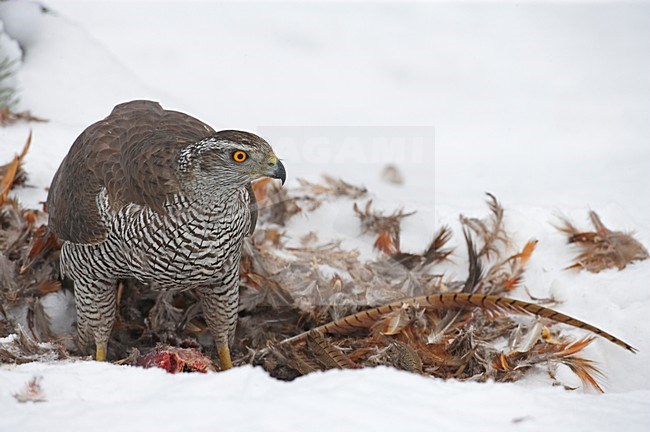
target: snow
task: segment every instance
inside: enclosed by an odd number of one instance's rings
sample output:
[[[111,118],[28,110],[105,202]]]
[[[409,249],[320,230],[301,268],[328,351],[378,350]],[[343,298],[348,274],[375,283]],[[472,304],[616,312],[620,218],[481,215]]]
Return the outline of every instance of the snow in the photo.
[[[625,412],[625,430],[641,430],[650,420],[647,401],[650,396],[649,390],[631,392],[624,395],[583,395],[549,387],[534,390],[528,387],[512,384],[443,382],[385,368],[345,371],[336,370],[308,375],[290,383],[276,381],[260,369],[247,366],[218,374],[168,374],[160,370],[146,369],[84,362],[49,365],[25,365],[13,371],[0,371],[0,377],[9,381],[3,388],[15,393],[35,374],[43,374],[42,386],[47,402],[19,404],[6,392],[0,395],[0,406],[11,406],[12,416],[0,416],[0,429],[26,431],[57,430],[57,424],[69,430],[150,430],[155,423],[155,430],[212,430],[220,426],[224,429],[259,431],[314,430],[389,430],[417,425],[443,431],[472,430],[490,431],[531,430],[611,430],[620,425],[620,413]],[[47,408],[49,415],[41,415]]]
[[[650,430],[650,322],[649,261],[594,275],[564,271],[575,253],[551,224],[560,213],[584,225],[589,208],[598,211],[607,226],[636,231],[639,241],[650,246],[650,205],[647,175],[650,158],[650,6],[646,4],[522,4],[376,3],[356,4],[58,1],[46,2],[55,13],[42,14],[32,2],[1,2],[0,15],[4,28],[25,50],[17,78],[21,100],[17,108],[51,120],[47,123],[18,124],[0,130],[0,162],[19,152],[31,128],[35,135],[26,162],[30,185],[18,192],[25,205],[38,206],[55,171],[71,143],[86,126],[108,114],[114,104],[139,97],[160,101],[164,107],[189,112],[216,127],[256,131],[269,140],[284,162],[292,185],[298,176],[317,181],[321,172],[369,187],[376,207],[390,211],[398,207],[419,212],[404,221],[402,243],[406,250],[421,250],[439,225],[449,224],[458,232],[458,214],[486,215],[483,192],[493,192],[506,206],[507,225],[520,245],[531,238],[540,240],[525,277],[533,296],[561,298],[559,309],[613,333],[640,349],[635,356],[601,339],[585,351],[606,372],[605,395],[554,388],[542,371],[514,384],[442,382],[383,368],[313,374],[289,383],[277,382],[260,369],[246,367],[218,374],[167,375],[161,371],[86,362],[38,363],[0,368],[0,430],[150,430],[154,418],[157,430],[201,429],[282,430],[334,430],[432,427],[441,430],[609,430],[625,425],[625,430]],[[342,238],[346,247],[359,248],[364,257],[373,256],[371,235],[361,235],[349,202],[328,204],[308,216],[294,219],[289,231],[295,240],[313,230],[322,238]],[[34,376],[41,376],[47,402],[20,404],[12,397]],[[63,329],[70,324],[69,299],[54,297],[45,300]],[[383,182],[379,174],[387,162],[396,162],[406,182],[400,187]],[[466,259],[460,247],[448,269],[463,277]],[[561,369],[559,378],[568,385],[580,386],[575,376]]]

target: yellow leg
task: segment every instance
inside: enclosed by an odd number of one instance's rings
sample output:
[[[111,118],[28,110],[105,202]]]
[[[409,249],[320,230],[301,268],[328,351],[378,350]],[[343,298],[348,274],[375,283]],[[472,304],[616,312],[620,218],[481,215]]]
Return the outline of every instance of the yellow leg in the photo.
[[[227,344],[218,346],[218,354],[220,361],[221,370],[223,371],[229,369],[233,367],[231,359],[230,354],[229,348]]]
[[[105,362],[106,360],[106,345],[104,344],[97,344],[96,349],[96,361],[100,361]]]

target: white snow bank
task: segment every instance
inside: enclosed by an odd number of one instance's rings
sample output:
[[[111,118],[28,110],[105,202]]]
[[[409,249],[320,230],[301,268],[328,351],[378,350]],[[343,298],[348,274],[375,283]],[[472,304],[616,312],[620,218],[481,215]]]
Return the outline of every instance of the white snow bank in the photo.
[[[160,370],[116,366],[91,362],[49,364],[27,364],[10,371],[0,369],[0,408],[0,430],[29,432],[82,430],[105,431],[177,431],[181,430],[316,431],[384,430],[491,431],[551,430],[556,431],[611,431],[624,425],[625,431],[644,431],[650,423],[650,390],[631,392],[624,395],[587,395],[569,392],[556,388],[533,389],[514,384],[444,382],[385,368],[317,373],[286,383],[270,378],[261,368],[243,367],[223,373],[170,375]],[[41,385],[47,402],[19,404],[10,394],[19,391],[34,376],[43,376]]]

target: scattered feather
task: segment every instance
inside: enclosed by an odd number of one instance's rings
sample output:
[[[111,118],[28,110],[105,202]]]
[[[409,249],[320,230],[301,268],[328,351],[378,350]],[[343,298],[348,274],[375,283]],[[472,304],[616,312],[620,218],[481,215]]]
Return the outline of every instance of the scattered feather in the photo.
[[[9,108],[2,108],[0,111],[0,126],[6,126],[11,125],[20,121],[35,122],[48,122],[48,120],[43,118],[32,115],[30,111],[24,111],[16,112]]]
[[[21,391],[13,395],[16,400],[21,403],[32,402],[42,402],[46,401],[46,397],[41,387],[42,376],[35,376],[29,381]]]
[[[379,250],[390,255],[393,255],[400,251],[400,227],[403,219],[414,214],[416,212],[405,213],[402,208],[394,212],[390,215],[385,215],[381,212],[372,209],[372,199],[366,202],[363,212],[356,202],[352,208],[360,220],[362,227],[362,232],[375,232],[378,236],[374,246]]]
[[[353,185],[344,181],[341,179],[336,179],[325,174],[323,177],[325,184],[312,183],[305,180],[300,179],[299,182],[304,190],[307,190],[317,197],[332,197],[336,198],[345,197],[356,199],[363,197],[367,194],[368,190],[364,187]]]
[[[381,173],[381,177],[385,182],[396,185],[402,185],[404,182],[403,176],[397,166],[392,164],[390,164],[385,166]]]
[[[555,225],[557,229],[567,235],[569,243],[577,245],[581,252],[574,260],[574,264],[566,269],[584,269],[590,272],[597,273],[605,269],[616,268],[621,271],[630,263],[647,259],[649,255],[647,249],[629,233],[618,231],[612,231],[605,226],[596,212],[590,211],[589,217],[595,231],[579,231],[567,218],[560,218],[560,225]]]
[[[308,335],[307,339],[309,348],[312,352],[317,360],[321,362],[325,367],[327,369],[337,368],[342,369],[356,368],[359,367],[336,347],[329,342],[325,336],[317,332],[313,332]]]
[[[490,217],[486,219],[473,218],[469,218],[462,215],[460,217],[461,223],[474,232],[482,242],[482,246],[478,251],[478,258],[489,258],[493,255],[498,255],[500,252],[500,248],[509,246],[511,242],[505,230],[504,223],[504,209],[493,194],[487,193],[488,198],[487,201],[488,207],[491,213]]]
[[[15,156],[12,161],[4,165],[0,166],[0,207],[4,205],[7,201],[7,198],[10,191],[14,186],[25,183],[26,175],[23,166],[23,160],[27,153],[31,143],[32,135],[31,130],[21,153]]]
[[[398,340],[395,341],[391,342],[386,352],[387,361],[393,366],[399,369],[414,373],[423,373],[423,363],[417,351],[409,345]]]

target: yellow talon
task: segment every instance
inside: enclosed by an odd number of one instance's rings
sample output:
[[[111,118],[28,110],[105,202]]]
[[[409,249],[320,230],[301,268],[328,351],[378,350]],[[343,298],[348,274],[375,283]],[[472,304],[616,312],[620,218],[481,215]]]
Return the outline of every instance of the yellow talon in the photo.
[[[96,350],[96,361],[100,361],[105,362],[106,360],[106,346],[103,346],[97,345]]]
[[[229,348],[227,344],[223,345],[218,347],[218,354],[220,361],[221,370],[223,371],[229,369],[233,367],[231,359],[230,354]]]

